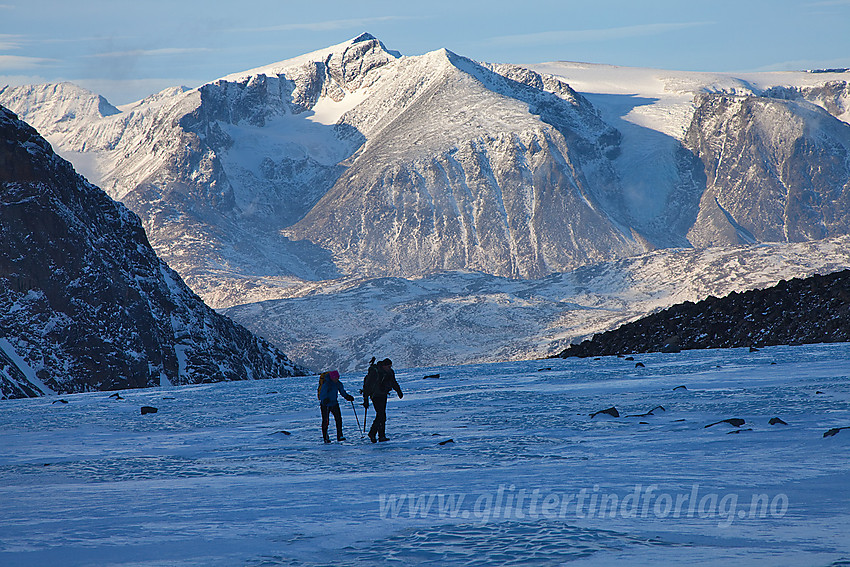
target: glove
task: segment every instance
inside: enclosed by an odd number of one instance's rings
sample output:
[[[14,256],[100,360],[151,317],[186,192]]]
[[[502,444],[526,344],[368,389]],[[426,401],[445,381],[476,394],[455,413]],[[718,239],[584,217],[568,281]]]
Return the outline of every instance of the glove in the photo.
[[[353,401],[354,399],[354,397],[350,395],[349,395],[344,398],[348,401]]]
[[[368,409],[369,405],[368,399],[366,398],[364,398],[363,404],[362,404],[364,408]]]

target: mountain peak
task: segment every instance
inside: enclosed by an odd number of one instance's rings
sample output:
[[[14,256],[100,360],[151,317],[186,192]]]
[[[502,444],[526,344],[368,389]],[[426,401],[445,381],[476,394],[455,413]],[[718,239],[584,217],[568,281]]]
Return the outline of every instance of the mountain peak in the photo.
[[[374,36],[367,32],[363,32],[363,33],[349,41],[352,43],[356,43],[378,39],[374,37]]]
[[[401,54],[399,52],[387,49],[380,40],[365,32],[356,37],[341,43],[268,65],[223,77],[221,80],[236,82],[253,76],[262,75],[272,76],[285,74],[289,70],[313,63],[322,63],[333,57],[342,57],[354,48],[359,57],[365,57],[367,52],[380,58],[388,60],[400,58]],[[372,43],[369,47],[362,45]]]

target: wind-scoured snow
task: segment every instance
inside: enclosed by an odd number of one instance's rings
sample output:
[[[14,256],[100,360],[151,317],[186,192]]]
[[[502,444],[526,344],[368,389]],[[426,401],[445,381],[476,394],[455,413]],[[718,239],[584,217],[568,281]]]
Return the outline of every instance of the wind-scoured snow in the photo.
[[[362,442],[350,405],[342,406],[346,443],[322,444],[314,377],[120,391],[121,400],[96,392],[53,398],[10,400],[0,402],[0,563],[9,567],[37,565],[209,566],[348,565],[559,565],[838,566],[850,561],[848,474],[850,431],[850,418],[849,345],[836,344],[767,348],[755,353],[739,349],[639,356],[645,368],[620,358],[554,360],[431,368],[397,373],[405,398],[390,400],[387,443]],[[341,376],[349,392],[361,381],[364,369]],[[620,417],[592,413],[615,406]],[[140,415],[142,405],[158,407],[156,414]],[[743,419],[739,427],[722,421]]]

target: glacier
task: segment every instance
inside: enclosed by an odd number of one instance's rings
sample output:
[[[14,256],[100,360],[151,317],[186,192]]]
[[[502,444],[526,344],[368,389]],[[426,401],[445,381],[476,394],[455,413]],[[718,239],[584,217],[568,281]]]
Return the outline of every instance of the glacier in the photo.
[[[840,565],[850,560],[847,537],[850,430],[829,431],[850,426],[850,384],[847,379],[850,345],[837,344],[766,348],[754,353],[742,348],[638,356],[644,367],[617,357],[435,367],[397,371],[405,399],[390,399],[387,443],[362,441],[350,406],[342,406],[346,443],[322,444],[314,378],[289,378],[119,391],[120,400],[103,391],[57,396],[3,401],[0,424],[0,564],[9,565],[223,566],[228,565],[486,565],[491,564],[660,565]],[[366,368],[341,375],[349,391],[357,386]],[[590,414],[614,406],[621,417]],[[157,414],[140,415],[139,406],[158,406]],[[721,421],[734,418],[745,420],[739,427]]]

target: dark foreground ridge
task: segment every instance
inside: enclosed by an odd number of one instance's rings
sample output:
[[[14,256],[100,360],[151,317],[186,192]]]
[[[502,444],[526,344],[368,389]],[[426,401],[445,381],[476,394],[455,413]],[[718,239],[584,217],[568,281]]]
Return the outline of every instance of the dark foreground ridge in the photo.
[[[36,131],[0,105],[0,399],[63,393],[158,386],[162,383],[182,384],[284,376],[302,373],[282,352],[206,306],[154,252],[150,245],[138,217],[77,174]]]
[[[610,331],[596,335],[591,339],[570,346],[558,355],[563,358],[654,352],[675,352],[686,349],[728,348],[839,342],[850,342],[850,269],[826,275],[820,275],[780,282],[773,287],[741,293],[734,292],[723,298],[710,297],[697,303],[687,302],[676,305]]]

